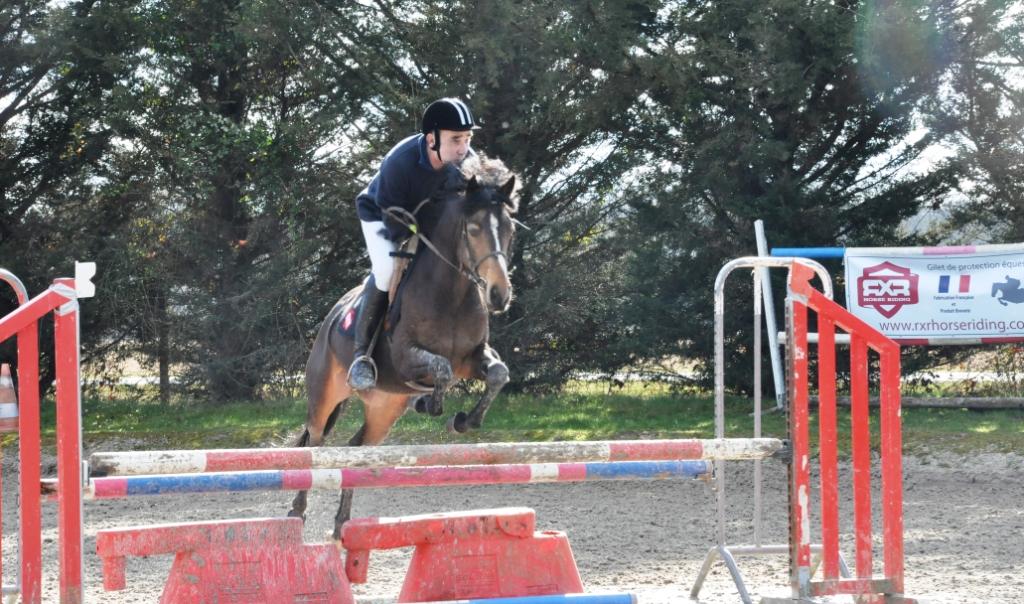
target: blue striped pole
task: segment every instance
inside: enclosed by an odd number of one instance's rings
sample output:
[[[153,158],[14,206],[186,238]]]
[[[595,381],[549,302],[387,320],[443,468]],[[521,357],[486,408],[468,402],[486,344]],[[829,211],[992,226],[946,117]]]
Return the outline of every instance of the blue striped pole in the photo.
[[[688,460],[684,461],[635,461],[613,462],[404,467],[377,469],[355,468],[206,473],[92,478],[87,488],[87,495],[94,499],[118,498],[146,495],[219,492],[408,487],[558,482],[578,482],[620,480],[652,480],[709,478],[712,472],[712,462],[708,460]]]
[[[440,466],[590,462],[720,459],[736,460],[768,457],[783,448],[781,440],[766,438],[732,438],[728,439],[685,439],[464,444],[330,447],[102,452],[93,453],[89,459],[90,475],[95,477],[237,471],[404,467],[411,466]]]

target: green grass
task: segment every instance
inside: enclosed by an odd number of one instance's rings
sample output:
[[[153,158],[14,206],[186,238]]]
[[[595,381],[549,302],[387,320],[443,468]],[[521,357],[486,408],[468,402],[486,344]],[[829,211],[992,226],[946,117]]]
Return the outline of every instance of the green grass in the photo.
[[[940,450],[962,452],[988,451],[1002,453],[1024,453],[1024,409],[1007,409],[979,411],[964,409],[925,409],[915,408],[903,410],[903,425],[905,450],[918,451]]]
[[[714,406],[711,396],[680,394],[656,384],[633,384],[610,395],[604,384],[574,384],[558,394],[543,396],[503,395],[494,403],[482,430],[462,435],[447,434],[443,425],[455,410],[468,410],[474,399],[460,395],[447,399],[445,414],[438,418],[409,413],[398,422],[388,442],[394,443],[504,442],[519,441],[585,440],[636,438],[710,438],[714,436]],[[288,445],[305,419],[305,401],[296,399],[211,405],[185,401],[169,405],[125,399],[87,399],[83,405],[85,445],[120,439],[139,441],[139,448],[202,448],[280,446]],[[963,453],[982,450],[999,452],[1024,451],[1024,410],[971,411],[962,409],[911,409],[903,411],[904,447],[910,452],[950,451]],[[741,437],[753,434],[752,401],[730,396],[726,404],[727,436]],[[362,422],[361,404],[350,404],[329,442],[342,445]],[[763,417],[763,435],[785,437],[786,414],[768,413]],[[840,450],[849,450],[849,412],[839,409]],[[44,435],[52,441],[54,433],[53,402],[44,405]],[[812,435],[817,431],[816,414],[812,413]],[[877,426],[877,413],[872,413],[872,425]]]

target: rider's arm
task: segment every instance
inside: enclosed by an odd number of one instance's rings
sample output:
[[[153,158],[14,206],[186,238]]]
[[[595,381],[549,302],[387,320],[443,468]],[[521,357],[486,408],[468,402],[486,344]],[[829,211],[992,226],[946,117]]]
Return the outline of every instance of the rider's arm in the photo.
[[[398,241],[409,236],[409,231],[405,226],[389,217],[386,211],[388,207],[398,206],[409,210],[409,182],[408,171],[401,166],[385,162],[382,166],[378,177],[379,179],[375,203],[382,209],[384,223],[388,230],[389,240]]]

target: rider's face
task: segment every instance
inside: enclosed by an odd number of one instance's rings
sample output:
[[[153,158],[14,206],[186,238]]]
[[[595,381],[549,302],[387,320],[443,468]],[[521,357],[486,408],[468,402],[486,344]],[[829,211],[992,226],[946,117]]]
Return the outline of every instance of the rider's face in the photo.
[[[441,161],[446,164],[451,163],[458,164],[464,159],[468,152],[471,140],[473,135],[472,131],[460,131],[440,130],[441,144]],[[428,137],[428,146],[433,146],[433,133],[427,135]],[[436,154],[432,153],[432,160],[436,160]]]

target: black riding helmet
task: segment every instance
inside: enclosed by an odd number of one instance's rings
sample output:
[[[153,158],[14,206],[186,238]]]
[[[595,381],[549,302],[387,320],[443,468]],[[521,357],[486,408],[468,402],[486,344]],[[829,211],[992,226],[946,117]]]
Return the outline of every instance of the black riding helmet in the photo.
[[[422,134],[433,133],[435,141],[430,150],[436,151],[440,160],[440,130],[463,131],[478,129],[471,111],[467,105],[461,100],[449,97],[440,99],[431,103],[423,113],[421,124]]]

